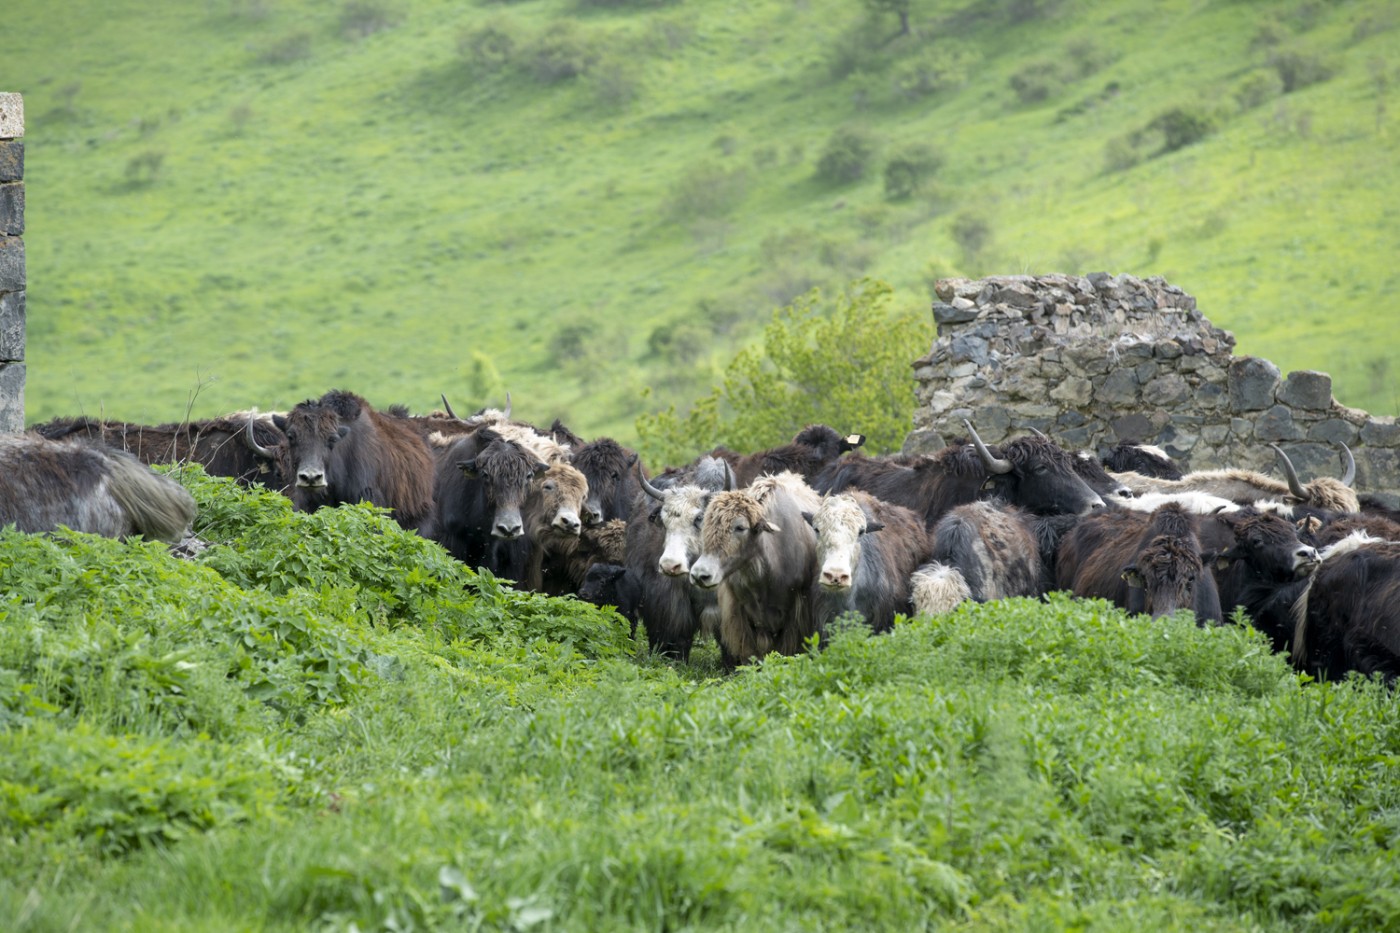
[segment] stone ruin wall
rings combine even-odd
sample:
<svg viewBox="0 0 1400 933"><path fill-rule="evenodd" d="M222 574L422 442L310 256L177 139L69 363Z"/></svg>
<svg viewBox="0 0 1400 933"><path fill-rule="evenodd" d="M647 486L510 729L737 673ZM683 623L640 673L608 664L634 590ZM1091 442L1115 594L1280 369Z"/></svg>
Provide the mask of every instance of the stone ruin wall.
<svg viewBox="0 0 1400 933"><path fill-rule="evenodd" d="M1234 335L1213 326L1197 308L1194 298L1161 279L1097 273L1090 275L997 276L977 280L945 279L937 282L933 314L939 333L928 355L915 362L917 408L905 452L933 452L951 438L967 435L961 419L968 418L986 442L1000 442L1036 427L1067 447L1104 453L1122 438L1156 444L1189 469L1244 467L1280 475L1270 442L1285 450L1305 482L1317 475L1340 476L1339 441L1351 447L1357 463L1357 490L1400 505L1400 428L1393 419L1342 406L1332 396L1331 376L1315 371L1282 372L1262 357L1234 356Z"/></svg>
<svg viewBox="0 0 1400 933"><path fill-rule="evenodd" d="M25 344L25 257L22 236L24 224L23 147L23 115L22 100L20 94L0 92L0 433L22 431L24 426Z"/></svg>

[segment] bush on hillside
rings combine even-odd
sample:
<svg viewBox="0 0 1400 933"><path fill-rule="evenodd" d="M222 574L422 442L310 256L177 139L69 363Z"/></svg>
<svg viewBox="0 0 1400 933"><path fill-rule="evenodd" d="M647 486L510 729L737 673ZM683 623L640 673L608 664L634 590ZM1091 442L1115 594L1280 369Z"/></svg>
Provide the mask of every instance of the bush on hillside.
<svg viewBox="0 0 1400 933"><path fill-rule="evenodd" d="M570 20L555 21L531 42L523 52L528 71L542 84L554 84L574 79L588 72L598 62L599 54L595 41Z"/></svg>
<svg viewBox="0 0 1400 933"><path fill-rule="evenodd" d="M257 60L260 64L277 66L291 64L308 59L311 55L311 38L310 33L302 31L285 36L262 49L257 55Z"/></svg>
<svg viewBox="0 0 1400 933"><path fill-rule="evenodd" d="M1260 70L1251 73L1238 84L1233 95L1241 111L1254 109L1275 98L1283 93L1283 83L1275 71Z"/></svg>
<svg viewBox="0 0 1400 933"><path fill-rule="evenodd" d="M1065 80L1064 71L1056 61L1036 61L1028 64L1019 69L1010 77L1009 82L1019 101L1024 104L1031 104L1043 102L1061 90Z"/></svg>
<svg viewBox="0 0 1400 933"><path fill-rule="evenodd" d="M1210 109L1196 105L1183 105L1170 108L1158 114L1148 125L1147 130L1159 132L1162 138L1161 153L1172 152L1198 142L1215 131L1218 119Z"/></svg>
<svg viewBox="0 0 1400 933"><path fill-rule="evenodd" d="M928 145L915 143L904 147L887 160L884 170L884 195L891 200L901 200L906 199L922 191L931 177L943 166L944 158L942 154Z"/></svg>
<svg viewBox="0 0 1400 933"><path fill-rule="evenodd" d="M479 75L495 74L512 65L519 43L512 33L510 24L502 20L493 20L478 28L463 31L457 37L457 52L472 72Z"/></svg>
<svg viewBox="0 0 1400 933"><path fill-rule="evenodd" d="M350 0L342 6L339 19L339 30L342 36L348 38L363 38L396 26L402 17L398 11L376 0Z"/></svg>
<svg viewBox="0 0 1400 933"><path fill-rule="evenodd" d="M1333 76L1337 66L1319 54L1307 52L1297 49L1286 49L1274 52L1269 59L1269 64L1278 75L1285 94L1325 81Z"/></svg>
<svg viewBox="0 0 1400 933"><path fill-rule="evenodd" d="M875 141L867 131L853 127L844 127L836 130L829 138L824 149L817 162L816 172L818 179L831 184L848 184L860 180L868 171L876 149Z"/></svg>
<svg viewBox="0 0 1400 933"><path fill-rule="evenodd" d="M742 167L728 168L718 162L707 160L688 166L671 186L663 210L667 217L676 221L691 221L697 218L713 218L725 216L743 201L749 187L749 175Z"/></svg>
<svg viewBox="0 0 1400 933"><path fill-rule="evenodd" d="M921 313L891 311L893 290L883 283L867 279L854 284L834 301L824 301L816 290L778 311L765 329L762 343L741 352L726 367L721 384L696 402L684 417L673 408L637 419L640 447L647 463L680 464L720 442L739 450L755 450L786 442L805 425L822 421L841 431L865 433L867 449L877 453L898 449L909 429L907 408L914 380L907 361L926 351L931 335Z"/></svg>

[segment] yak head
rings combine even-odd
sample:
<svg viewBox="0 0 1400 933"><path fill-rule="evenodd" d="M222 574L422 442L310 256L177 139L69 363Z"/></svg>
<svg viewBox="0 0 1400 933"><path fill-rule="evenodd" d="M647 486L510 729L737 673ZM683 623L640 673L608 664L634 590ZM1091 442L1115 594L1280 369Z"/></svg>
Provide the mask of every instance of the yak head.
<svg viewBox="0 0 1400 933"><path fill-rule="evenodd" d="M870 517L860 503L851 495L842 494L825 497L816 513L803 513L816 532L817 561L819 569L818 582L823 588L834 591L848 589L852 586L855 569L859 564L861 555L861 539L863 535L882 530L884 526Z"/></svg>

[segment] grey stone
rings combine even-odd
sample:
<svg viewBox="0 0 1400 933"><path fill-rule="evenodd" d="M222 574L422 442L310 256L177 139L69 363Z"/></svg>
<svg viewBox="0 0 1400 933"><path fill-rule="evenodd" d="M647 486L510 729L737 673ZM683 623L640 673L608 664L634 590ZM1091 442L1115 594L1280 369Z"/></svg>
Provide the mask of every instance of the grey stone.
<svg viewBox="0 0 1400 933"><path fill-rule="evenodd" d="M24 110L22 97L19 93L11 92L0 92L0 139L16 139L24 136Z"/></svg>
<svg viewBox="0 0 1400 933"><path fill-rule="evenodd" d="M933 316L936 323L941 325L966 323L977 319L977 311L975 307L960 309L948 303L937 302L932 305Z"/></svg>
<svg viewBox="0 0 1400 933"><path fill-rule="evenodd" d="M1253 422L1247 419L1239 418L1232 418L1230 421L1230 427L1232 435L1239 440L1249 440L1254 438L1254 426Z"/></svg>
<svg viewBox="0 0 1400 933"><path fill-rule="evenodd" d="M24 232L25 190L22 182L0 183L0 235L19 236Z"/></svg>
<svg viewBox="0 0 1400 933"><path fill-rule="evenodd" d="M1396 424L1394 418L1376 418L1366 423L1359 432L1360 438L1365 445L1377 447L1393 447L1400 446L1400 424Z"/></svg>
<svg viewBox="0 0 1400 933"><path fill-rule="evenodd" d="M0 433L16 433L24 430L24 406L25 364L21 362L0 363Z"/></svg>
<svg viewBox="0 0 1400 933"><path fill-rule="evenodd" d="M1355 444L1360 432L1354 426L1342 419L1328 419L1316 423L1308 429L1307 436L1309 440L1335 444L1342 443L1350 445Z"/></svg>
<svg viewBox="0 0 1400 933"><path fill-rule="evenodd" d="M0 292L21 291L25 286L25 256L23 240L21 238L0 236Z"/></svg>
<svg viewBox="0 0 1400 933"><path fill-rule="evenodd" d="M1068 449L1080 449L1087 448L1091 445L1093 438L1093 431L1086 426L1061 430L1058 434L1058 440L1060 444Z"/></svg>
<svg viewBox="0 0 1400 933"><path fill-rule="evenodd" d="M1134 369L1135 376L1139 385L1145 386L1159 374L1159 368L1157 364L1149 361L1137 365Z"/></svg>
<svg viewBox="0 0 1400 933"><path fill-rule="evenodd" d="M1263 410L1274 404L1276 391L1280 381L1280 369L1270 361L1255 357L1243 357L1231 362L1228 372L1228 382L1232 409L1236 411L1254 411Z"/></svg>
<svg viewBox="0 0 1400 933"><path fill-rule="evenodd" d="M1201 437L1204 442L1216 446L1225 443L1229 437L1230 433L1228 426L1223 424L1211 424L1205 425L1201 428Z"/></svg>
<svg viewBox="0 0 1400 933"><path fill-rule="evenodd" d="M1291 411L1286 405L1275 405L1259 416L1255 422L1255 437L1262 441L1302 440L1306 436L1306 432L1294 422Z"/></svg>
<svg viewBox="0 0 1400 933"><path fill-rule="evenodd" d="M23 178L24 166L24 142L17 140L0 140L0 182L17 181Z"/></svg>
<svg viewBox="0 0 1400 933"><path fill-rule="evenodd" d="M993 438L1002 439L1007 435L1012 423L1012 415L1008 409L999 405L991 405L975 409L975 414L971 419L980 436L990 442Z"/></svg>
<svg viewBox="0 0 1400 933"><path fill-rule="evenodd" d="M937 431L930 429L913 431L907 436L900 451L908 455L931 454L943 449L946 445L944 439Z"/></svg>
<svg viewBox="0 0 1400 933"><path fill-rule="evenodd" d="M1155 406L1174 406L1187 399L1190 395L1189 386L1180 374L1169 372L1153 379L1143 386L1142 400L1147 404Z"/></svg>
<svg viewBox="0 0 1400 933"><path fill-rule="evenodd" d="M1080 408L1089 405L1093 398L1093 387L1089 379L1077 377L1068 377L1059 381L1049 392L1049 397L1057 401L1063 402L1073 408Z"/></svg>
<svg viewBox="0 0 1400 933"><path fill-rule="evenodd" d="M1157 429L1151 420L1145 415L1134 413L1115 419L1109 424L1118 440L1143 441L1156 437Z"/></svg>
<svg viewBox="0 0 1400 933"><path fill-rule="evenodd" d="M951 347L951 357L954 362L962 362L969 361L981 366L989 365L988 342L980 337L960 336L952 338Z"/></svg>
<svg viewBox="0 0 1400 933"><path fill-rule="evenodd" d="M1138 400L1138 387L1136 377L1132 369L1117 369L1110 373L1098 387L1095 393L1095 400L1100 404L1119 407L1128 407L1136 404Z"/></svg>
<svg viewBox="0 0 1400 933"><path fill-rule="evenodd" d="M1222 386L1212 383L1207 383L1196 388L1192 394L1195 406L1203 410L1214 410L1223 406L1227 395L1226 390Z"/></svg>
<svg viewBox="0 0 1400 933"><path fill-rule="evenodd" d="M25 339L25 290L0 294L0 361L19 361L24 359Z"/></svg>
<svg viewBox="0 0 1400 933"><path fill-rule="evenodd" d="M1279 444L1292 464L1302 482L1306 483L1323 476L1340 478L1341 473L1339 452L1334 448L1325 445L1313 443ZM1270 471L1282 480L1283 472L1271 450L1268 455L1271 459Z"/></svg>
<svg viewBox="0 0 1400 933"><path fill-rule="evenodd" d="M1157 343L1154 349L1154 355L1160 359L1175 360L1183 355L1183 351L1181 345L1174 340L1165 340Z"/></svg>
<svg viewBox="0 0 1400 933"><path fill-rule="evenodd" d="M1070 410L1063 413L1057 418L1056 423L1057 428L1062 429L1072 428L1081 426L1087 423L1088 419L1080 412L1076 410Z"/></svg>
<svg viewBox="0 0 1400 933"><path fill-rule="evenodd" d="M1278 401L1296 408L1318 410L1329 408L1332 402L1332 381L1330 375L1315 371L1291 371L1277 393Z"/></svg>

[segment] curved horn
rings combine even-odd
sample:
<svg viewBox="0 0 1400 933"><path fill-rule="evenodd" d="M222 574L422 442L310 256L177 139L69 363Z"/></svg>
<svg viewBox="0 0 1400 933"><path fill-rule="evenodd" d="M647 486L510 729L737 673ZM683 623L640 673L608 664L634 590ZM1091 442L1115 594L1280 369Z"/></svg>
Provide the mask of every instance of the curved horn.
<svg viewBox="0 0 1400 933"><path fill-rule="evenodd" d="M645 493L653 498L660 500L664 498L664 492L651 484L642 472L638 469L638 478Z"/></svg>
<svg viewBox="0 0 1400 933"><path fill-rule="evenodd" d="M1343 452L1345 465L1344 474L1340 481L1345 486L1350 488L1354 482L1356 477L1356 465L1354 457L1348 446L1345 443L1339 442Z"/></svg>
<svg viewBox="0 0 1400 933"><path fill-rule="evenodd" d="M1051 440L1048 436L1038 429L1032 426L1027 429L1038 437L1047 441Z"/></svg>
<svg viewBox="0 0 1400 933"><path fill-rule="evenodd" d="M444 409L453 420L464 421L454 412L444 393L440 397L443 403Z"/></svg>
<svg viewBox="0 0 1400 933"><path fill-rule="evenodd" d="M260 456L269 459L275 459L275 454L271 449L261 446L255 437L253 428L254 422L254 418L250 415L246 426L245 435L246 441L252 450Z"/></svg>
<svg viewBox="0 0 1400 933"><path fill-rule="evenodd" d="M511 416L512 404L511 395L508 390L506 393L506 403L503 412L503 420L509 420Z"/></svg>
<svg viewBox="0 0 1400 933"><path fill-rule="evenodd" d="M737 478L729 462L724 460L725 478L725 482L723 491L734 491L737 487Z"/></svg>
<svg viewBox="0 0 1400 933"><path fill-rule="evenodd" d="M1310 497L1301 483L1293 465L1281 448L1272 443L1268 445L1274 450L1281 461L1281 465L1291 492L1296 497L1305 501Z"/></svg>
<svg viewBox="0 0 1400 933"><path fill-rule="evenodd" d="M1001 459L994 457L976 432L969 420L963 418L963 423L969 432L972 441L989 473L994 474L1005 474L1013 471L1013 465L1009 460Z"/></svg>

